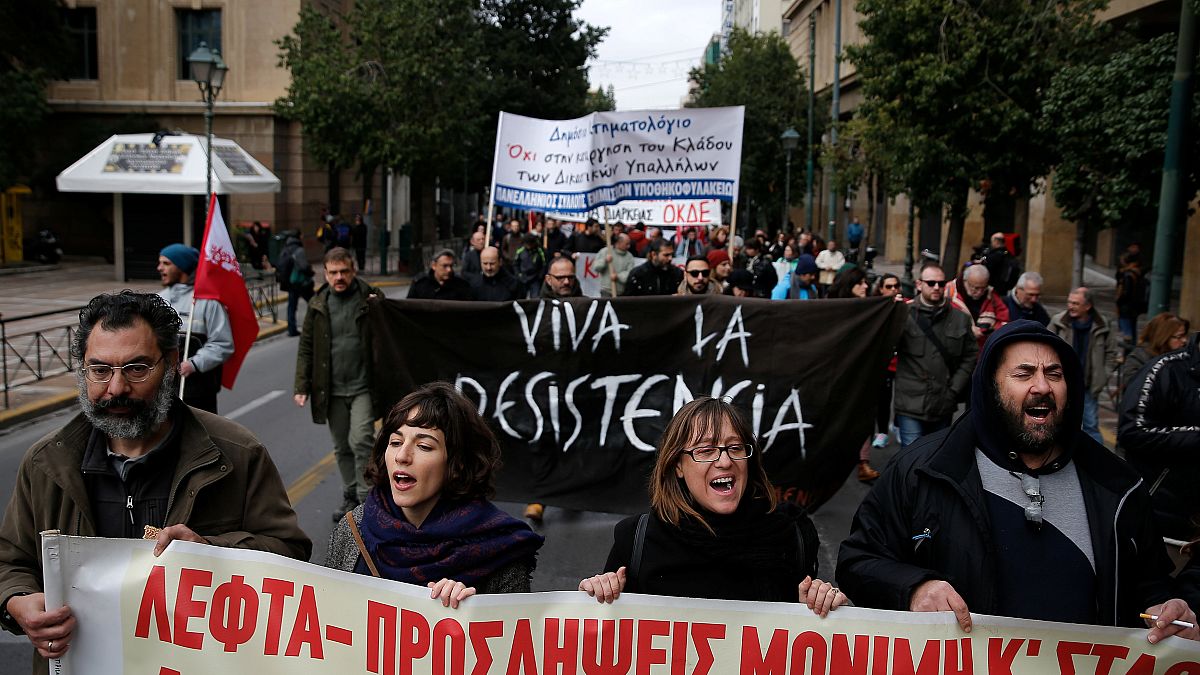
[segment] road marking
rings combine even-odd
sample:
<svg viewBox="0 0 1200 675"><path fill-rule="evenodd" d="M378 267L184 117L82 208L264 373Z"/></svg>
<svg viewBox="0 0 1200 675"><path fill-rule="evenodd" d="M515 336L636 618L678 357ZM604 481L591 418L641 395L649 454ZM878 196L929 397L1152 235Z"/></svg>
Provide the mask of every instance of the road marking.
<svg viewBox="0 0 1200 675"><path fill-rule="evenodd" d="M286 491L294 509L298 503L315 489L336 467L334 454L330 452L297 479Z"/></svg>
<svg viewBox="0 0 1200 675"><path fill-rule="evenodd" d="M273 390L257 398L223 416L226 418L232 420L250 412L284 394L286 390Z"/></svg>

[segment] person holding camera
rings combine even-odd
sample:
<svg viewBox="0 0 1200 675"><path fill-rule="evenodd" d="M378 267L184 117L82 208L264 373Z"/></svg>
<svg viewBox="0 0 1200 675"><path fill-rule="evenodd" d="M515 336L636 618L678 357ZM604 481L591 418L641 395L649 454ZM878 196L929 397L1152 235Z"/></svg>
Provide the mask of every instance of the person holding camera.
<svg viewBox="0 0 1200 675"><path fill-rule="evenodd" d="M1000 294L989 285L990 275L988 268L982 264L972 264L955 280L947 287L947 298L952 306L966 313L971 317L973 325L972 330L980 350L990 334L1010 320L1008 308Z"/></svg>

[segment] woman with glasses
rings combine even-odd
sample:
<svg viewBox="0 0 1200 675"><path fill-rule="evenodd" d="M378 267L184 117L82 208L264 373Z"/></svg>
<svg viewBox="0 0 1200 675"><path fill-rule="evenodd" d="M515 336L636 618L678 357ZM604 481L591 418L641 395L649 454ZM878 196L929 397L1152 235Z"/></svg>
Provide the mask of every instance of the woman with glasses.
<svg viewBox="0 0 1200 675"><path fill-rule="evenodd" d="M720 399L702 396L680 408L663 433L651 479L651 512L623 520L615 527L615 540L603 572L581 581L578 588L601 602L612 602L624 591L681 597L790 602L802 602L822 616L847 601L843 593L817 578L818 533L802 507L779 501L769 481L747 419L739 409Z"/></svg>
<svg viewBox="0 0 1200 675"><path fill-rule="evenodd" d="M1171 313L1164 312L1153 318L1144 328L1137 347L1125 359L1120 369L1120 392L1124 391L1126 385L1147 362L1162 354L1180 349L1186 345L1191 323L1188 320Z"/></svg>
<svg viewBox="0 0 1200 675"><path fill-rule="evenodd" d="M430 587L430 597L456 609L461 601L477 593L529 592L537 553L545 540L526 524L504 513L486 499L492 495L495 474L500 465L500 451L496 438L470 402L447 383L427 384L402 399L387 413L375 443L367 476L372 488L365 502L341 519L330 540L325 566Z"/></svg>

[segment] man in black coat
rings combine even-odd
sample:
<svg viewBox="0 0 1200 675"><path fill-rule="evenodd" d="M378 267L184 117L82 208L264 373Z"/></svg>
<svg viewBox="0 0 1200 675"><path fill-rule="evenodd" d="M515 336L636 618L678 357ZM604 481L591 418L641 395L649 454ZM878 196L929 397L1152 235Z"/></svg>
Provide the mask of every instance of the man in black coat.
<svg viewBox="0 0 1200 675"><path fill-rule="evenodd" d="M1200 411L1200 332L1193 333L1185 347L1159 356L1142 367L1130 382L1121 401L1118 440L1128 460L1140 473L1149 486L1159 525L1166 536L1190 541L1196 537L1195 517L1200 511Z"/></svg>
<svg viewBox="0 0 1200 675"><path fill-rule="evenodd" d="M475 300L482 301L508 302L526 297L524 289L518 279L502 266L500 260L500 251L495 247L487 247L479 255L481 270L481 275L472 278L470 282Z"/></svg>
<svg viewBox="0 0 1200 675"><path fill-rule="evenodd" d="M635 267L629 274L624 295L630 296L674 295L683 279L683 271L672 263L674 247L671 242L659 239L656 247L649 250L645 262Z"/></svg>
<svg viewBox="0 0 1200 675"><path fill-rule="evenodd" d="M964 630L971 630L971 612L1041 620L1130 627L1152 626L1147 638L1152 644L1171 634L1200 640L1200 630L1172 625L1173 619L1196 623L1195 614L1182 599L1173 596L1170 575L1173 568L1154 523L1149 496L1138 473L1082 431L1083 370L1071 346L1035 322L1019 320L1002 327L986 343L972 378L970 410L948 429L924 437L898 454L861 505L840 551L836 578L856 605L890 610L953 611ZM1153 623L1138 618L1141 612L1161 617Z"/></svg>
<svg viewBox="0 0 1200 675"><path fill-rule="evenodd" d="M407 299L471 300L473 296L470 284L464 279L454 274L455 253L448 249L443 249L436 254L430 264L430 269L415 278L410 286Z"/></svg>
<svg viewBox="0 0 1200 675"><path fill-rule="evenodd" d="M745 241L744 252L747 259L746 268L753 276L753 288L752 293L753 297L770 298L772 291L778 282L778 277L770 256L763 251L763 244L756 236Z"/></svg>

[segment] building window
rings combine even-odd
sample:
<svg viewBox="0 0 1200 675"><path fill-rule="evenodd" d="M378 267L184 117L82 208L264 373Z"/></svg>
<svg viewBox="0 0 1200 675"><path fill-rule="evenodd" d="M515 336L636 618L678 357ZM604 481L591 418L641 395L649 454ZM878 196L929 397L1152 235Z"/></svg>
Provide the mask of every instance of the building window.
<svg viewBox="0 0 1200 675"><path fill-rule="evenodd" d="M92 80L98 79L97 35L97 11L95 7L80 7L73 9L62 8L63 24L67 33L69 45L69 56L67 76L71 79Z"/></svg>
<svg viewBox="0 0 1200 675"><path fill-rule="evenodd" d="M178 34L178 79L183 80L191 80L187 58L203 41L211 49L220 50L222 45L221 38L221 9L203 10L181 10L176 10Z"/></svg>

